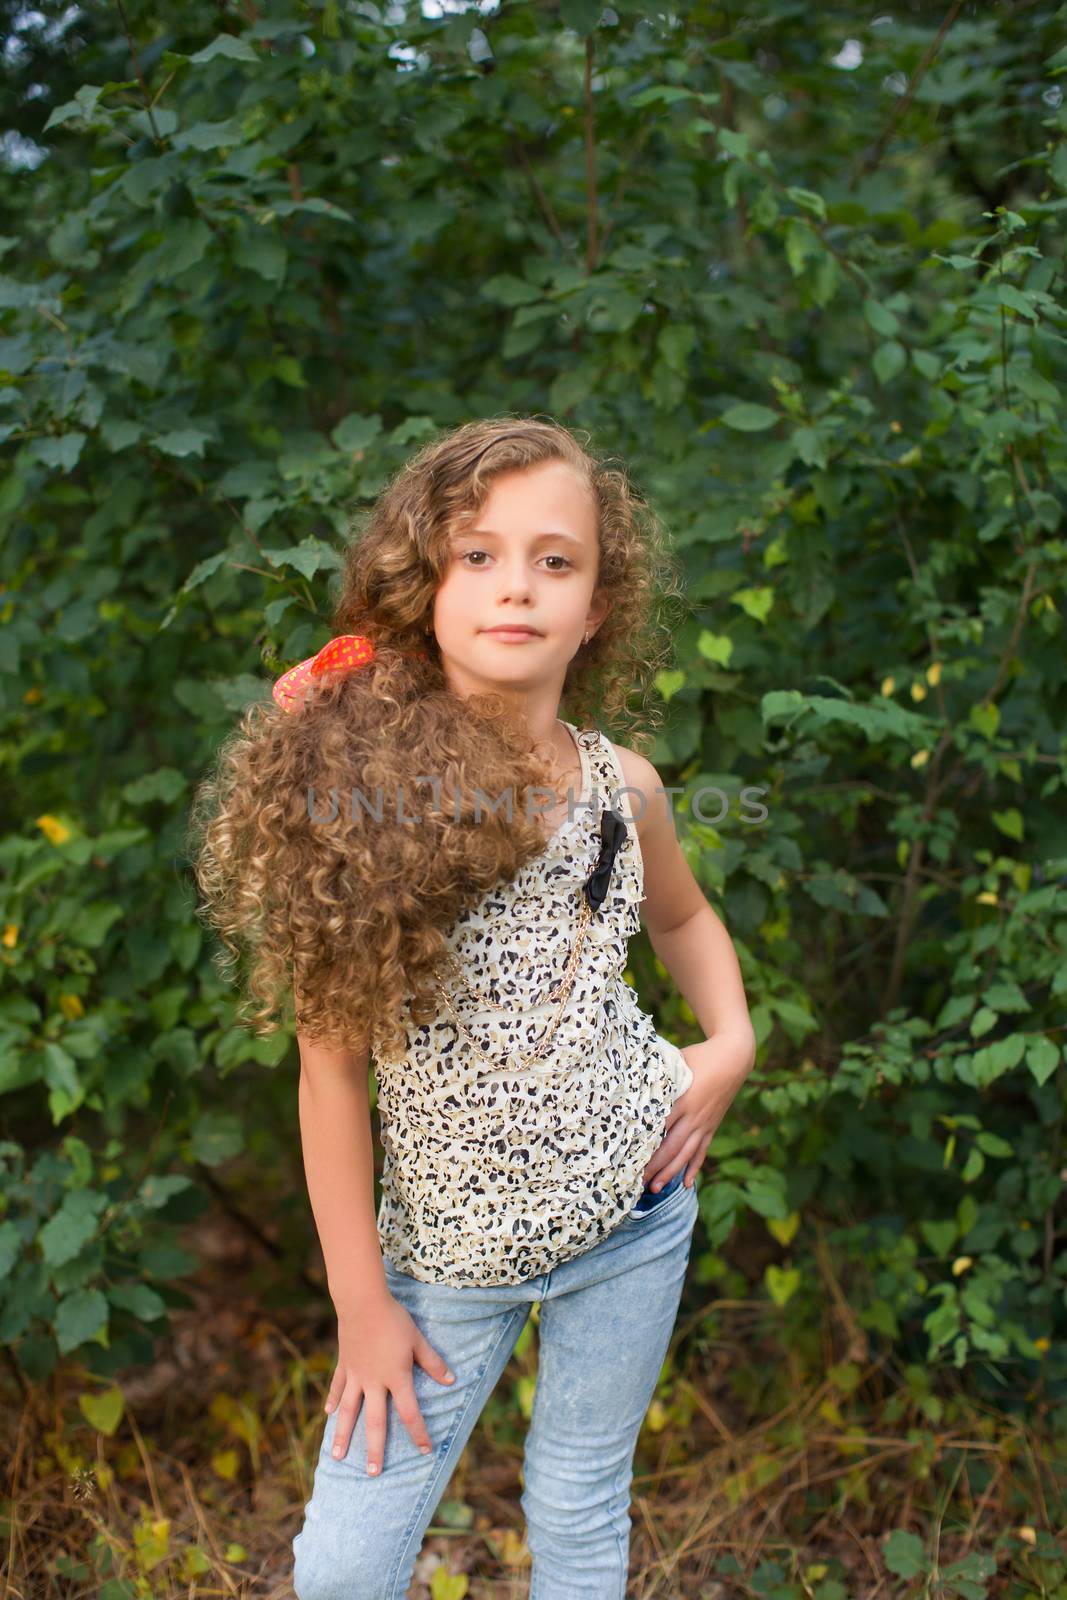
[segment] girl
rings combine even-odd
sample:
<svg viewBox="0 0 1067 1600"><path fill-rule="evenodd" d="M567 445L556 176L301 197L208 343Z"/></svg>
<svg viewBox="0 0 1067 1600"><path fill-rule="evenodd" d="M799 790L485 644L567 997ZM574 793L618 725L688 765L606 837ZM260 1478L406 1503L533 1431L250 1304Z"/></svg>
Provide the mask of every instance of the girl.
<svg viewBox="0 0 1067 1600"><path fill-rule="evenodd" d="M386 487L345 560L333 642L277 682L273 703L253 706L223 752L197 875L230 970L243 947L252 951L248 982L257 1032L275 1032L278 1005L293 998L300 1060L299 1113L307 1184L337 1318L338 1355L310 1500L293 1543L297 1600L398 1600L406 1594L424 1532L535 1303L539 1309L539 1367L520 1495L532 1560L530 1600L621 1600L626 1591L633 1450L672 1336L698 1205L694 1181L712 1137L755 1059L738 960L678 845L669 798L647 757L604 736L593 714L635 723L634 688L646 701L670 640L656 609L679 594L656 521L625 480L552 421L502 418L470 423L423 447ZM681 1051L661 1036L624 978L628 943L643 918L654 947L707 1036ZM376 1213L368 1069L373 1052L384 1159Z"/></svg>

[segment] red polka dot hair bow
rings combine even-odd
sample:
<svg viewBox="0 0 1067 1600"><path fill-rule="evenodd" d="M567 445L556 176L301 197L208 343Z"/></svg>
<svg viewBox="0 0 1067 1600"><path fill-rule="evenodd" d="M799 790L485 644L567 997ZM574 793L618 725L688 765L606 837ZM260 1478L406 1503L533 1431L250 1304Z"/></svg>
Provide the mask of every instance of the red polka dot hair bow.
<svg viewBox="0 0 1067 1600"><path fill-rule="evenodd" d="M272 693L275 701L285 712L294 712L301 707L307 694L311 679L319 677L328 672L345 672L362 666L373 660L375 654L372 641L365 636L343 635L330 640L316 655L301 662L286 672L274 683Z"/></svg>

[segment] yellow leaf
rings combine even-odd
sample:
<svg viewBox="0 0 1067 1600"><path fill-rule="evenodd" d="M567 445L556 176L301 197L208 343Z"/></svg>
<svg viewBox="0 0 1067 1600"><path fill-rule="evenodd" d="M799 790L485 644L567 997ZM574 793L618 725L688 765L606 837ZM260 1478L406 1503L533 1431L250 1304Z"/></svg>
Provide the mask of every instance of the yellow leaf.
<svg viewBox="0 0 1067 1600"><path fill-rule="evenodd" d="M504 1532L503 1538L500 1542L500 1553L499 1558L505 1565L514 1566L520 1566L526 1563L530 1558L529 1548L525 1540L517 1534L513 1528L507 1527Z"/></svg>
<svg viewBox="0 0 1067 1600"><path fill-rule="evenodd" d="M924 766L929 759L930 751L926 749L918 750L911 758L910 763L912 768L916 769Z"/></svg>
<svg viewBox="0 0 1067 1600"><path fill-rule="evenodd" d="M991 891L985 891L977 895L976 902L980 904L994 905L995 906L999 904L998 898L995 892Z"/></svg>
<svg viewBox="0 0 1067 1600"><path fill-rule="evenodd" d="M56 845L66 842L72 836L70 828L56 817L48 814L44 814L36 819L36 824L51 842Z"/></svg>
<svg viewBox="0 0 1067 1600"><path fill-rule="evenodd" d="M451 1572L443 1562L434 1570L430 1583L431 1600L465 1600L469 1590L469 1580L466 1574L458 1574Z"/></svg>
<svg viewBox="0 0 1067 1600"><path fill-rule="evenodd" d="M921 682L917 681L912 683L910 688L910 692L912 699L918 702L925 699L927 692L926 688Z"/></svg>
<svg viewBox="0 0 1067 1600"><path fill-rule="evenodd" d="M967 1270L973 1263L973 1258L965 1255L955 1259L952 1264L952 1269L953 1275L958 1276Z"/></svg>
<svg viewBox="0 0 1067 1600"><path fill-rule="evenodd" d="M800 1285L801 1279L800 1272L794 1268L784 1269L772 1263L765 1269L764 1280L771 1297L779 1307L784 1307Z"/></svg>
<svg viewBox="0 0 1067 1600"><path fill-rule="evenodd" d="M645 1424L651 1432L656 1433L662 1432L670 1420L668 1411L659 1397L654 1397L648 1409L645 1419Z"/></svg>
<svg viewBox="0 0 1067 1600"><path fill-rule="evenodd" d="M516 1396L522 1414L527 1421L532 1417L533 1402L536 1386L536 1375L523 1374L516 1380L515 1387Z"/></svg>
<svg viewBox="0 0 1067 1600"><path fill-rule="evenodd" d="M23 697L23 703L29 705L34 705L40 703L43 698L43 692L40 686L35 685L26 691Z"/></svg>
<svg viewBox="0 0 1067 1600"><path fill-rule="evenodd" d="M240 1543L232 1542L226 1548L224 1555L224 1559L228 1562L235 1563L239 1563L248 1559L248 1554L246 1549Z"/></svg>
<svg viewBox="0 0 1067 1600"><path fill-rule="evenodd" d="M926 674L927 680L932 686L937 686L941 680L942 670L942 664L939 662L934 662L929 667Z"/></svg>
<svg viewBox="0 0 1067 1600"><path fill-rule="evenodd" d="M1042 1336L1033 1341L1036 1348L1040 1350L1043 1354L1047 1353L1050 1347L1050 1341L1048 1337Z"/></svg>
<svg viewBox="0 0 1067 1600"><path fill-rule="evenodd" d="M19 926L13 923L5 925L2 937L3 946L9 949L14 948L17 943L19 930Z"/></svg>
<svg viewBox="0 0 1067 1600"><path fill-rule="evenodd" d="M836 1427L845 1427L844 1420L837 1404L831 1397L825 1397L818 1407L819 1414L832 1425Z"/></svg>
<svg viewBox="0 0 1067 1600"><path fill-rule="evenodd" d="M84 1006L79 996L74 993L64 993L59 996L60 1007L65 1017L69 1020L74 1020L84 1015Z"/></svg>
<svg viewBox="0 0 1067 1600"><path fill-rule="evenodd" d="M1037 1542L1036 1533L1035 1529L1031 1526L1026 1525L1015 1528L1014 1532L1021 1540L1031 1546L1035 1546Z"/></svg>
<svg viewBox="0 0 1067 1600"><path fill-rule="evenodd" d="M113 1386L99 1394L85 1394L78 1397L79 1408L91 1426L101 1433L110 1436L114 1434L122 1418L124 1410L124 1399L122 1391L119 1387Z"/></svg>
<svg viewBox="0 0 1067 1600"><path fill-rule="evenodd" d="M239 1468L239 1453L233 1449L224 1449L214 1453L211 1458L211 1464L216 1473L225 1480L231 1482L235 1479Z"/></svg>
<svg viewBox="0 0 1067 1600"><path fill-rule="evenodd" d="M781 1245L788 1246L796 1234L800 1219L799 1212L793 1211L785 1218L766 1218L766 1224L767 1228Z"/></svg>
<svg viewBox="0 0 1067 1600"><path fill-rule="evenodd" d="M136 1548L138 1564L143 1571L150 1571L161 1562L166 1559L170 1552L170 1519L153 1519L145 1518L134 1530L134 1540Z"/></svg>
<svg viewBox="0 0 1067 1600"><path fill-rule="evenodd" d="M892 676L888 676L883 679L881 686L881 694L887 697L893 694L895 687L895 681Z"/></svg>

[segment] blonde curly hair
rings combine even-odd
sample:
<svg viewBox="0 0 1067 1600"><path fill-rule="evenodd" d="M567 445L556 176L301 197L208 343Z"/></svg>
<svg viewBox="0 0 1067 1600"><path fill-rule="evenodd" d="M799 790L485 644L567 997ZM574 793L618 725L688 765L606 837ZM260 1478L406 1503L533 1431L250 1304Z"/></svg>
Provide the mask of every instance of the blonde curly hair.
<svg viewBox="0 0 1067 1600"><path fill-rule="evenodd" d="M493 886L510 879L546 846L542 826L524 803L532 786L557 793L521 715L499 693L459 696L447 683L433 633L433 598L446 573L450 536L481 510L495 477L558 459L576 468L596 499L599 546L598 588L611 600L607 617L567 667L561 703L577 726L608 725L639 748L649 746L663 713L653 699L655 673L670 665L672 636L684 606L679 570L657 517L629 484L625 470L595 456L567 428L550 419L505 416L469 422L423 445L387 483L346 553L330 635L363 633L374 642L374 661L348 674L316 678L298 715L284 712L271 699L251 704L218 752L214 772L196 789L190 826L193 868L203 900L196 914L222 938L214 965L227 982L244 979L247 991L237 1018L262 1037L288 1025L291 1001L300 1034L344 1047L391 1053L401 1048L401 1007L417 1025L438 1015L437 985L449 953L444 933ZM429 773L441 778L441 802L419 805L420 825L389 816L390 805L340 804L326 826L320 817L326 795L413 795ZM484 807L487 796L516 796L510 816Z"/></svg>

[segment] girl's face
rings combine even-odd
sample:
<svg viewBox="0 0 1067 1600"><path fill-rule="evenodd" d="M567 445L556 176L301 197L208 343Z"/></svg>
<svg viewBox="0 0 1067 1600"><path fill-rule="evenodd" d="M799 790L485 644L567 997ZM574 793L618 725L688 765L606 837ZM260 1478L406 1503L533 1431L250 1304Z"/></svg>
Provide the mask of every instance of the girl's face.
<svg viewBox="0 0 1067 1600"><path fill-rule="evenodd" d="M512 688L521 693L545 688L560 693L566 670L588 630L591 638L609 606L596 589L599 559L596 511L592 493L572 467L557 459L495 478L482 510L463 534L452 533L446 573L435 594L433 621L446 678L460 694ZM528 630L508 634L506 628Z"/></svg>

